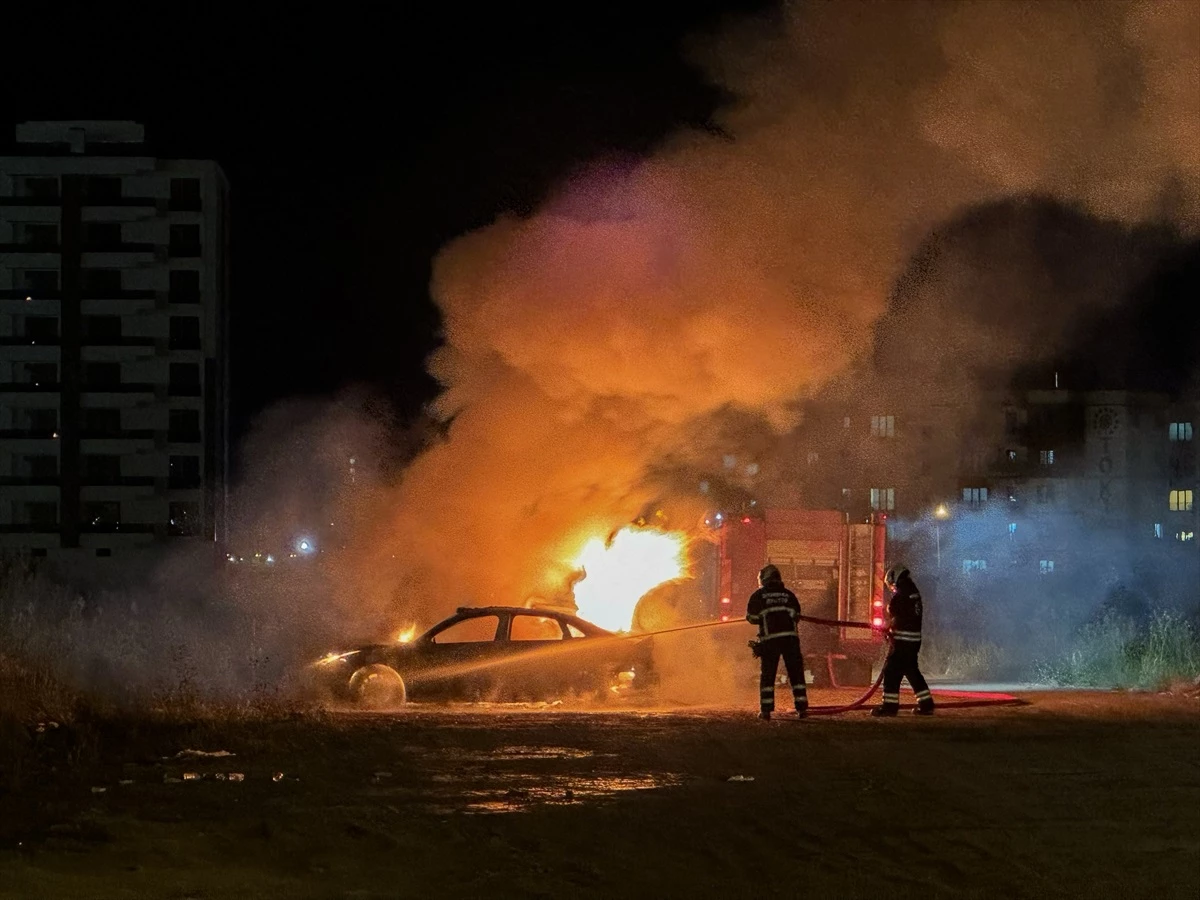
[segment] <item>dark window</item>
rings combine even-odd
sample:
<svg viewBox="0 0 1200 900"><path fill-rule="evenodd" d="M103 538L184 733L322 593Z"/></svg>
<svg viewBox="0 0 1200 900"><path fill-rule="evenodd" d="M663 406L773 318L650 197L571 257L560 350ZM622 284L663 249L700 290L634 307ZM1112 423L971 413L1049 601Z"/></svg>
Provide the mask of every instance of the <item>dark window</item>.
<svg viewBox="0 0 1200 900"><path fill-rule="evenodd" d="M201 191L200 180L195 178L171 178L170 208L174 210L197 211L201 209Z"/></svg>
<svg viewBox="0 0 1200 900"><path fill-rule="evenodd" d="M50 434L56 431L58 424L58 409L27 409L26 414L27 427L31 431Z"/></svg>
<svg viewBox="0 0 1200 900"><path fill-rule="evenodd" d="M24 336L32 341L54 341L59 337L58 318L53 316L32 316L24 318Z"/></svg>
<svg viewBox="0 0 1200 900"><path fill-rule="evenodd" d="M122 321L120 316L114 315L96 315L83 317L85 342L92 344L116 344L120 342L122 337Z"/></svg>
<svg viewBox="0 0 1200 900"><path fill-rule="evenodd" d="M97 548L95 551L95 555L98 557L112 557L112 548Z"/></svg>
<svg viewBox="0 0 1200 900"><path fill-rule="evenodd" d="M195 396L200 394L200 365L195 363L170 363L169 390L172 394L184 396Z"/></svg>
<svg viewBox="0 0 1200 900"><path fill-rule="evenodd" d="M92 204L102 204L120 200L122 196L122 183L120 177L102 176L92 176L87 179L85 189L87 203Z"/></svg>
<svg viewBox="0 0 1200 900"><path fill-rule="evenodd" d="M497 616L481 616L466 619L451 625L433 637L434 643L467 643L488 642L495 641L499 620Z"/></svg>
<svg viewBox="0 0 1200 900"><path fill-rule="evenodd" d="M169 413L169 428L168 439L177 442L188 442L200 440L200 415L198 410L184 409L172 409Z"/></svg>
<svg viewBox="0 0 1200 900"><path fill-rule="evenodd" d="M26 223L23 227L23 244L33 248L55 248L58 244L58 226L54 224Z"/></svg>
<svg viewBox="0 0 1200 900"><path fill-rule="evenodd" d="M184 316L172 316L170 320L169 335L169 349L197 349L201 348L200 327L200 321L198 317Z"/></svg>
<svg viewBox="0 0 1200 900"><path fill-rule="evenodd" d="M120 501L90 501L82 504L82 518L84 526L101 528L115 526L119 524L121 517Z"/></svg>
<svg viewBox="0 0 1200 900"><path fill-rule="evenodd" d="M186 225L170 225L170 255L178 257L189 257L201 255L200 230L199 225L190 224Z"/></svg>
<svg viewBox="0 0 1200 900"><path fill-rule="evenodd" d="M81 458L81 467L84 478L93 483L112 484L118 482L120 478L120 456L109 454L84 454Z"/></svg>
<svg viewBox="0 0 1200 900"><path fill-rule="evenodd" d="M58 367L56 363L25 363L25 383L40 386L55 385L58 380Z"/></svg>
<svg viewBox="0 0 1200 900"><path fill-rule="evenodd" d="M176 303L197 303L200 299L200 270L175 269L170 272L170 301Z"/></svg>
<svg viewBox="0 0 1200 900"><path fill-rule="evenodd" d="M200 534L201 527L199 503L194 502L170 502L169 507L169 521L168 526L169 534L176 536L191 536Z"/></svg>
<svg viewBox="0 0 1200 900"><path fill-rule="evenodd" d="M122 243L122 236L121 225L116 223L89 223L85 226L85 243L86 249L95 250L101 250L119 247Z"/></svg>
<svg viewBox="0 0 1200 900"><path fill-rule="evenodd" d="M25 460L30 476L34 478L52 478L58 475L58 457L53 455L27 456Z"/></svg>
<svg viewBox="0 0 1200 900"><path fill-rule="evenodd" d="M120 364L115 362L92 362L86 364L84 375L85 387L89 390L100 390L119 387L121 383L121 371Z"/></svg>
<svg viewBox="0 0 1200 900"><path fill-rule="evenodd" d="M44 527L57 527L58 517L57 503L53 501L25 502L25 516L28 523L35 526Z"/></svg>
<svg viewBox="0 0 1200 900"><path fill-rule="evenodd" d="M57 270L26 270L23 274L23 288L33 296L55 294L59 291L59 274Z"/></svg>
<svg viewBox="0 0 1200 900"><path fill-rule="evenodd" d="M114 408L86 408L82 410L83 429L85 434L101 436L118 435L121 431L121 410Z"/></svg>
<svg viewBox="0 0 1200 900"><path fill-rule="evenodd" d="M169 460L169 483L171 487L185 488L198 487L200 483L200 457L188 455L170 455Z"/></svg>
<svg viewBox="0 0 1200 900"><path fill-rule="evenodd" d="M110 298L119 294L122 289L120 269L84 269L82 273L83 286L85 295L92 297L105 298Z"/></svg>
<svg viewBox="0 0 1200 900"><path fill-rule="evenodd" d="M23 196L31 198L46 199L56 199L59 195L59 183L57 177L25 177L23 181Z"/></svg>

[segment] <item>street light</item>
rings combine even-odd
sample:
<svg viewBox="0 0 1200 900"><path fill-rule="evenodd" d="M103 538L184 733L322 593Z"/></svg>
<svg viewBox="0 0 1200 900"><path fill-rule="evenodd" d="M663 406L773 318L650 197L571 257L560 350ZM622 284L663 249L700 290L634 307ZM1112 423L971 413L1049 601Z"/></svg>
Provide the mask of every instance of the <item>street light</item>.
<svg viewBox="0 0 1200 900"><path fill-rule="evenodd" d="M940 556L940 522L948 519L950 515L950 511L948 507L945 503L941 503L934 509L935 523L935 534L936 554L937 568L940 572L941 565Z"/></svg>

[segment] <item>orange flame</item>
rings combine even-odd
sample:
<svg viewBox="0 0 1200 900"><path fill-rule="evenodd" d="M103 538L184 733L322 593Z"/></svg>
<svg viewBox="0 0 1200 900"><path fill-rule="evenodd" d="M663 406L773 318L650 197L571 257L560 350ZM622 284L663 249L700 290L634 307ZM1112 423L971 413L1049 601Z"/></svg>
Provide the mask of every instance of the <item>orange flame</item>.
<svg viewBox="0 0 1200 900"><path fill-rule="evenodd" d="M586 576L574 586L574 594L579 616L613 632L630 630L637 603L653 588L686 575L686 534L647 528L627 527L620 530L607 542L600 538L589 539L574 561L575 568L584 570Z"/></svg>
<svg viewBox="0 0 1200 900"><path fill-rule="evenodd" d="M415 623L400 631L396 639L398 643L408 643L412 641L416 635L417 627Z"/></svg>

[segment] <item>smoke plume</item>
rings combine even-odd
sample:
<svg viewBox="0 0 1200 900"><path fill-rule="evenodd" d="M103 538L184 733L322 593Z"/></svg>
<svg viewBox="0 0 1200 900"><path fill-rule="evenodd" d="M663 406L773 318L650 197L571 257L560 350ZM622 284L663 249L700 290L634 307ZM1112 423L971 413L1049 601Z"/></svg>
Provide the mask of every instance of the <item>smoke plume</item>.
<svg viewBox="0 0 1200 900"><path fill-rule="evenodd" d="M1194 51L1200 38L1200 5L1193 3L791 3L774 15L692 40L687 52L734 100L716 116L721 133L677 133L646 160L598 163L573 176L533 216L506 216L447 245L435 260L432 291L445 319L444 345L430 365L445 389L435 409L449 433L410 467L383 511L377 570L408 579L412 610L433 615L466 600L519 603L532 594L552 595L583 532L620 527L663 490L652 476L666 459L702 467L720 461L693 442L698 426L738 412L782 432L796 422L800 402L863 354L906 262L937 225L980 204L1040 194L1122 223L1168 219L1187 231L1200 223L1200 72Z"/></svg>

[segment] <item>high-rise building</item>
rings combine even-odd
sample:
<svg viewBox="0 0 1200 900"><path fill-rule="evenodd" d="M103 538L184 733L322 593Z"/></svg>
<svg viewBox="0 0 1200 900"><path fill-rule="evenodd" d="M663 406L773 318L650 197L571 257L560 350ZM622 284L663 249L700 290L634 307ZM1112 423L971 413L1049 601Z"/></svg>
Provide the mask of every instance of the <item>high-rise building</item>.
<svg viewBox="0 0 1200 900"><path fill-rule="evenodd" d="M126 549L152 542L185 539L225 542L228 453L228 186L220 167L212 161L157 159L144 152L144 128L133 122L25 122L16 127L16 151L0 158L0 552L25 552L37 556L116 556Z"/></svg>

